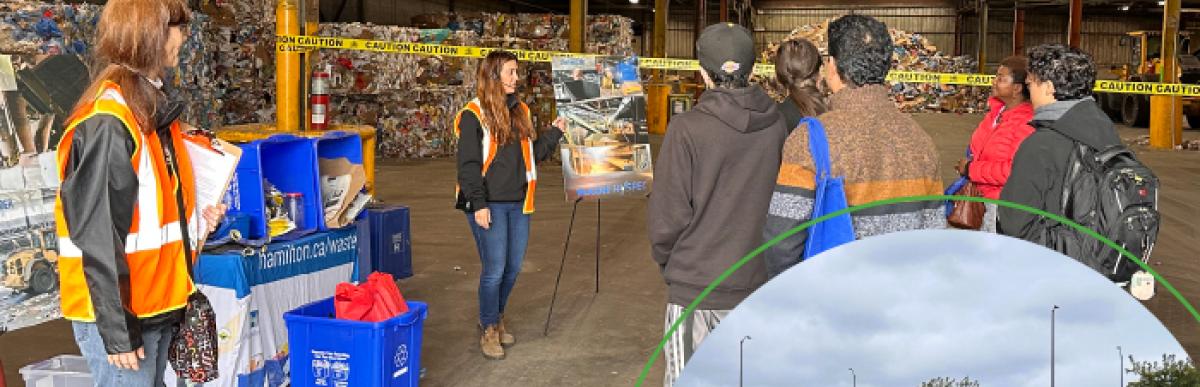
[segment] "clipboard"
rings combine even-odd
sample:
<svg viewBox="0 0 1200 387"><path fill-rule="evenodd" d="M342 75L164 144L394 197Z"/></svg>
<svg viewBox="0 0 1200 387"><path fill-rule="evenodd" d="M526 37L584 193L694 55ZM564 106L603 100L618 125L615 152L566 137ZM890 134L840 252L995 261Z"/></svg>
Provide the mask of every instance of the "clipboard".
<svg viewBox="0 0 1200 387"><path fill-rule="evenodd" d="M191 161L192 172L194 179L195 195L194 199L195 209L188 224L192 235L197 235L196 243L198 251L202 251L204 243L208 237L208 226L202 215L203 209L220 204L223 200L228 190L242 153L240 148L225 141L205 136L184 135L184 143Z"/></svg>

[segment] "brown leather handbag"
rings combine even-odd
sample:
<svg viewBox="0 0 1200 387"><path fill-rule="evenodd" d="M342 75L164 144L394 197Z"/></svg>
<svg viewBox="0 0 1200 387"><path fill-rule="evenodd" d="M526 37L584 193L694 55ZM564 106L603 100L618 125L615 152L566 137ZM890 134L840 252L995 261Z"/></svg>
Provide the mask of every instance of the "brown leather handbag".
<svg viewBox="0 0 1200 387"><path fill-rule="evenodd" d="M984 202L958 200L954 200L952 203L953 208L947 219L948 224L955 228L971 230L978 230L982 227L983 218L986 210ZM968 180L954 195L962 196L982 197L981 193L973 182Z"/></svg>

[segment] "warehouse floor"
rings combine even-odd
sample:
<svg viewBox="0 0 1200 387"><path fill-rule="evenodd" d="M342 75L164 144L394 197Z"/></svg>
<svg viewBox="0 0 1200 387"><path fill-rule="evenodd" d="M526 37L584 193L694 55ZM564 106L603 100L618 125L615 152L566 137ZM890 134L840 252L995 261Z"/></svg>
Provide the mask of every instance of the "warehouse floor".
<svg viewBox="0 0 1200 387"><path fill-rule="evenodd" d="M615 200L602 202L600 292L594 294L596 203L581 203L549 336L542 334L572 206L563 199L560 167L544 166L540 172L538 207L524 270L510 302L507 323L519 341L503 361L485 361L478 351L476 288L479 269L478 258L463 215L451 207L455 168L452 160L381 163L376 173L382 200L412 206L415 276L400 282L406 298L430 303L422 360L427 371L424 386L528 385L533 386L631 386L661 338L665 288L657 269L648 256L649 248L645 233L645 200ZM1194 302L1200 302L1200 264L1194 247L1200 240L1200 151L1151 151L1138 147L1139 154L1162 178L1161 207L1165 219L1154 259L1157 268L1177 289ZM60 320L0 336L0 356L8 381L21 386L18 367L59 353L76 353L69 325ZM938 143L945 179L953 177L952 169L980 115L923 114L914 116ZM1200 357L1200 328L1178 301L1160 288L1160 294L1146 304L1180 340L1194 359ZM661 385L661 361L651 371L647 385ZM1123 137L1137 137L1147 130L1121 129ZM1200 139L1200 131L1187 131L1184 139Z"/></svg>

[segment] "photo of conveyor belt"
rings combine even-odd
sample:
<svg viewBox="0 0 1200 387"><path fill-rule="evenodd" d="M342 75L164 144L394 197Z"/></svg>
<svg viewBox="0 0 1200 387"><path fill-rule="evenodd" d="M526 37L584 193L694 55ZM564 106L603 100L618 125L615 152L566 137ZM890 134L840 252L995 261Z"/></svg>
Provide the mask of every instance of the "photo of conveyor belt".
<svg viewBox="0 0 1200 387"><path fill-rule="evenodd" d="M582 197L639 194L644 195L652 178L652 166L646 122L646 101L637 73L637 59L620 57L585 57L581 58L555 58L553 68L558 116L566 119L568 124L561 152L568 200Z"/></svg>

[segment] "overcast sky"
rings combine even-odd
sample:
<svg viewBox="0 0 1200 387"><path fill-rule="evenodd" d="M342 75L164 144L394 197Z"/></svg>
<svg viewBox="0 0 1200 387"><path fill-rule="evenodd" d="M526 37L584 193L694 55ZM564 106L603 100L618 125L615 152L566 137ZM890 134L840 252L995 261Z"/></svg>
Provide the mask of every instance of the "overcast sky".
<svg viewBox="0 0 1200 387"><path fill-rule="evenodd" d="M934 377L970 377L985 386L1049 386L1050 375L1050 325L1052 304L1061 306L1057 313L1056 373L1058 386L1117 386L1119 375L1118 346L1137 360L1159 360L1164 352L1185 359L1187 354L1159 321L1129 295L1088 268L1057 253L1023 241L980 232L938 230L900 233L870 238L834 250L803 263L773 280L741 304L699 348L679 381L679 386L736 386L738 381L738 342L745 334L753 337L745 342L745 386L851 386L851 366L858 375L858 387L915 386ZM1160 289L1156 297L1173 297ZM1126 374L1126 383L1134 379L1134 374Z"/></svg>

